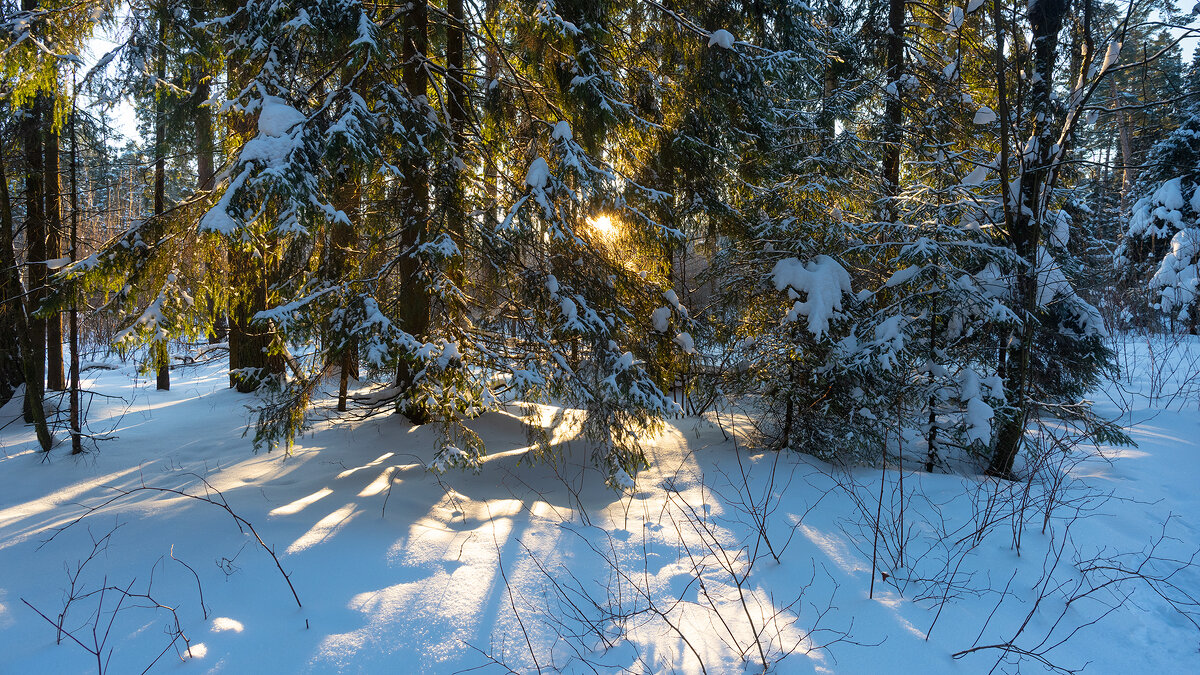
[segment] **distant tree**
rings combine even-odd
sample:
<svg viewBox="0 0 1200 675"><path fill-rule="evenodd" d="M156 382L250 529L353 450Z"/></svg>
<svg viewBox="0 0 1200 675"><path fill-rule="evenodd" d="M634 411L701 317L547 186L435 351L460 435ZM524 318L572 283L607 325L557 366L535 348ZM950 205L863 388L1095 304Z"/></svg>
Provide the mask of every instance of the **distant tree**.
<svg viewBox="0 0 1200 675"><path fill-rule="evenodd" d="M1173 323L1178 322L1193 334L1197 332L1200 309L1200 215L1200 100L1196 100L1184 110L1178 127L1150 149L1141 178L1131 190L1134 201L1121 245L1117 252L1117 267L1123 275L1147 284L1152 296L1151 304Z"/></svg>

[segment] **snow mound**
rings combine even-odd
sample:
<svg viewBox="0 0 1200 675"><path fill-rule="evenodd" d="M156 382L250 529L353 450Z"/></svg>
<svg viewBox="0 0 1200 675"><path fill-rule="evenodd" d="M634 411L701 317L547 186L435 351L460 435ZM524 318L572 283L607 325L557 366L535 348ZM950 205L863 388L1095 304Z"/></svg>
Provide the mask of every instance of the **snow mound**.
<svg viewBox="0 0 1200 675"><path fill-rule="evenodd" d="M717 46L726 49L732 49L735 39L732 33L724 29L719 29L710 34L710 38L708 44L709 47Z"/></svg>
<svg viewBox="0 0 1200 675"><path fill-rule="evenodd" d="M1154 192L1152 199L1166 209L1176 211L1182 208L1185 202L1182 193L1182 178L1175 178L1167 181Z"/></svg>
<svg viewBox="0 0 1200 675"><path fill-rule="evenodd" d="M998 118L994 110L987 106L981 106L974 116L973 123L979 125L989 124L993 122Z"/></svg>
<svg viewBox="0 0 1200 675"><path fill-rule="evenodd" d="M259 115L258 124L260 133L273 137L281 137L287 135L296 126L305 122L308 118L281 98L273 96L268 96L263 99Z"/></svg>
<svg viewBox="0 0 1200 675"><path fill-rule="evenodd" d="M240 621L227 617L217 617L213 619L211 630L214 632L224 632L228 631L237 633L241 633L244 629L243 625Z"/></svg>
<svg viewBox="0 0 1200 675"><path fill-rule="evenodd" d="M1200 293L1200 268L1196 262L1200 254L1200 240L1195 229L1187 228L1178 231L1171 238L1169 251L1163 258L1150 283L1151 288L1160 290L1160 307L1163 312L1172 314L1178 311L1177 319L1188 320L1188 309Z"/></svg>
<svg viewBox="0 0 1200 675"><path fill-rule="evenodd" d="M207 646L203 643L197 643L189 646L187 650L186 654L192 658L204 658L207 654Z"/></svg>
<svg viewBox="0 0 1200 675"><path fill-rule="evenodd" d="M550 175L550 171L546 160L541 157L537 157L531 164L528 170L525 180L526 184L533 188L540 189L544 189L548 182Z"/></svg>

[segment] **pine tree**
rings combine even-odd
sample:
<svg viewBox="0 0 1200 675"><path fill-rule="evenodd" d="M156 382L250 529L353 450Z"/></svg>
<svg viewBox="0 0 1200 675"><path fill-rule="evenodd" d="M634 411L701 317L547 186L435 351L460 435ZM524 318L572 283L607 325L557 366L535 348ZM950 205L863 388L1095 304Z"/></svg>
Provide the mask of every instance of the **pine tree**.
<svg viewBox="0 0 1200 675"><path fill-rule="evenodd" d="M5 247L17 265L23 262L29 269L27 300L7 312L19 327L25 386L25 419L35 425L42 448L48 451L52 441L40 401L48 374L50 388L64 389L61 320L51 297L49 265L59 263L62 216L58 139L69 109L63 72L66 66L76 60L99 15L88 12L67 11L55 5L24 0L20 3L0 2L0 46L5 56L0 62L0 89L9 112L5 119L20 118L19 129L24 163L21 167L26 189L23 207L26 248L24 257L11 246ZM6 182L4 205L8 244L15 244L12 195ZM10 280L9 289L20 288L20 279ZM110 9L109 3L99 3L100 14ZM47 44L55 45L53 51L43 48Z"/></svg>
<svg viewBox="0 0 1200 675"><path fill-rule="evenodd" d="M1195 101L1183 111L1177 128L1150 149L1142 177L1131 191L1135 199L1121 245L1116 254L1116 265L1120 273L1147 285L1153 296L1152 305L1171 321L1193 333L1197 331L1197 299L1200 294L1200 241L1197 230L1200 225L1200 166L1200 101ZM1193 64L1191 76L1192 86L1200 82L1197 65Z"/></svg>

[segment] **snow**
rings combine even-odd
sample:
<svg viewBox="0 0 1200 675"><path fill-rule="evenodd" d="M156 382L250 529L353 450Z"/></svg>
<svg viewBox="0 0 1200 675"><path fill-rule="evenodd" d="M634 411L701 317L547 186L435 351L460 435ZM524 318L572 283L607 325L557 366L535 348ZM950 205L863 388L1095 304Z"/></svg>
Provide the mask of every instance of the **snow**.
<svg viewBox="0 0 1200 675"><path fill-rule="evenodd" d="M966 176L962 179L961 184L965 186L976 186L982 184L986 178L990 168L984 164L976 167Z"/></svg>
<svg viewBox="0 0 1200 675"><path fill-rule="evenodd" d="M968 442L975 442L988 443L992 437L991 428L991 421L994 417L994 409L978 397L967 400L965 420L967 427L966 435Z"/></svg>
<svg viewBox="0 0 1200 675"><path fill-rule="evenodd" d="M537 157L530 165L525 178L525 183L531 187L537 189L544 189L548 182L550 175L550 171L546 160L541 157Z"/></svg>
<svg viewBox="0 0 1200 675"><path fill-rule="evenodd" d="M1114 41L1107 44L1103 65L1101 67L1101 72L1107 71L1111 66L1117 63L1122 47L1122 42Z"/></svg>
<svg viewBox="0 0 1200 675"><path fill-rule="evenodd" d="M671 316L671 312L670 308L663 306L654 310L651 315L651 321L653 328L656 332L663 333L667 332L669 325L669 320Z"/></svg>
<svg viewBox="0 0 1200 675"><path fill-rule="evenodd" d="M201 218L200 229L227 235L236 235L242 226L238 215L231 211L233 203L247 183L254 184L256 169L265 169L267 173L277 170L288 162L303 143L302 132L306 116L279 97L265 95L258 108L258 134L246 142L239 153L232 178L216 204ZM293 221L291 231L302 232L303 228ZM279 230L284 231L288 226L285 221Z"/></svg>
<svg viewBox="0 0 1200 675"><path fill-rule="evenodd" d="M989 443L992 437L991 421L994 417L994 409L984 401L980 378L976 372L969 368L964 368L959 377L959 397L965 404L963 419L966 429L966 437L969 442Z"/></svg>
<svg viewBox="0 0 1200 675"><path fill-rule="evenodd" d="M568 327L574 327L578 325L578 308L576 304L571 298L560 298L560 309L564 317L565 323Z"/></svg>
<svg viewBox="0 0 1200 675"><path fill-rule="evenodd" d="M979 125L983 125L992 123L998 118L994 110L987 106L981 106L977 111L973 119L973 123Z"/></svg>
<svg viewBox="0 0 1200 675"><path fill-rule="evenodd" d="M1185 203L1192 208L1193 213L1200 213L1196 208L1200 201L1195 190L1190 201L1185 202L1182 176L1161 183L1152 193L1137 200L1132 207L1126 234L1129 238L1154 236L1166 238L1185 226L1183 208ZM1195 189L1200 190L1200 185Z"/></svg>
<svg viewBox="0 0 1200 675"><path fill-rule="evenodd" d="M963 9L960 7L956 6L951 8L949 16L947 20L947 30L953 33L957 31L962 25L965 17Z"/></svg>
<svg viewBox="0 0 1200 675"><path fill-rule="evenodd" d="M236 233L240 227L238 219L234 218L230 212L232 201L237 192L250 177L251 170L247 167L233 179L221 196L216 205L204 214L200 223L200 230L228 235ZM252 141L244 148L241 157L245 157Z"/></svg>
<svg viewBox="0 0 1200 675"><path fill-rule="evenodd" d="M718 29L710 34L707 46L710 47L717 46L726 49L732 49L735 41L733 34L724 29Z"/></svg>
<svg viewBox="0 0 1200 675"><path fill-rule="evenodd" d="M273 96L266 96L262 101L258 119L258 127L261 134L272 137L282 137L289 134L296 126L306 121L306 116L301 113L281 98Z"/></svg>
<svg viewBox="0 0 1200 675"><path fill-rule="evenodd" d="M798 452L763 452L746 445L753 425L739 414L672 419L648 441L651 469L608 476L590 466L590 449L569 419L576 411L533 405L485 415L469 423L490 448L481 472L427 472L438 446L436 425L412 427L394 415L316 423L291 456L252 452L242 433L253 396L232 392L220 362L176 370L171 391L157 392L129 363L85 373L84 387L119 399L95 398L88 420L117 437L78 461L61 445L43 462L16 399L1 410L0 457L0 673L95 672L95 657L63 638L24 602L53 617L62 610L68 577L99 538L113 531L106 550L85 565L81 586L150 584L156 601L175 608L192 649L176 644L150 672L504 672L485 653L519 672L600 672L761 673L756 644L762 644L773 673L977 672L1047 672L1037 661L986 649L952 658L951 654L1012 639L1022 649L1067 640L1045 655L1051 663L1092 672L1200 673L1196 629L1155 592L1198 594L1200 572L1185 566L1157 588L1140 582L1105 588L1068 607L1059 591L1103 579L1078 568L1098 553L1145 552L1161 531L1168 535L1145 570L1167 574L1200 546L1200 444L1195 391L1184 390L1200 362L1200 338L1114 337L1124 379L1094 392L1101 416L1127 425L1139 447L1051 452L1061 484L1045 526L1037 499L1044 486L914 471L919 456L906 455L903 470L835 467ZM168 614L131 607L114 615L109 672L141 672L167 645ZM167 487L198 495L220 495L275 551L304 605L299 608L268 554L218 506L166 494L134 492L43 543L91 506L139 486ZM992 419L996 382L962 372L963 422L981 431ZM553 465L533 462L521 414L550 439L561 459ZM67 614L67 626L87 642L94 604L78 601ZM884 520L872 598L872 523L882 487ZM778 563L768 554L746 500L758 500ZM795 262L779 272L789 281L819 274ZM905 533L905 564L896 562L892 528ZM1026 521L1020 551L1013 549L1012 517ZM939 587L920 580L952 573L953 586ZM972 533L987 518L996 521L976 542ZM1011 516L1003 509L1014 502L1031 504ZM1039 604L1037 588L1053 589Z"/></svg>
<svg viewBox="0 0 1200 675"><path fill-rule="evenodd" d="M1096 308L1080 296L1054 257L1045 246L1038 246L1036 270L1038 278L1038 284L1036 301L1039 307L1045 307L1053 303L1062 303L1080 326L1084 335L1107 336L1107 331L1103 319Z"/></svg>
<svg viewBox="0 0 1200 675"><path fill-rule="evenodd" d="M682 309L677 293L672 289L667 289L663 294L663 298L669 302L672 306L678 310Z"/></svg>
<svg viewBox="0 0 1200 675"><path fill-rule="evenodd" d="M1174 178L1163 183L1153 194L1152 199L1164 208L1170 211L1177 211L1182 208L1185 202L1182 193L1182 178Z"/></svg>
<svg viewBox="0 0 1200 675"><path fill-rule="evenodd" d="M1036 269L1038 277L1037 302L1039 307L1046 307L1055 297L1074 294L1073 286L1062 271L1057 262L1045 247L1039 247L1037 254L1037 264Z"/></svg>
<svg viewBox="0 0 1200 675"><path fill-rule="evenodd" d="M696 354L697 352L695 347L694 340L688 332L680 332L675 336L674 341L685 354Z"/></svg>
<svg viewBox="0 0 1200 675"><path fill-rule="evenodd" d="M954 80L958 72L959 66L959 59L955 57L950 59L949 63L943 68L943 76L948 80Z"/></svg>
<svg viewBox="0 0 1200 675"><path fill-rule="evenodd" d="M820 337L826 334L835 311L842 309L842 295L852 293L849 275L841 265L828 256L820 255L806 264L795 258L783 259L776 263L771 274L776 290L790 289L794 293L804 293L808 297L803 301L797 299L784 319L785 323L796 321L801 314L808 318L807 329L815 336Z"/></svg>
<svg viewBox="0 0 1200 675"><path fill-rule="evenodd" d="M350 48L362 45L372 50L377 50L378 46L375 37L377 31L377 27L370 19L366 11L360 13L357 31L359 36L350 44Z"/></svg>
<svg viewBox="0 0 1200 675"><path fill-rule="evenodd" d="M1150 288L1159 290L1161 310L1169 315L1178 312L1177 318L1184 320L1188 318L1186 312L1200 294L1200 269L1197 264L1200 253L1200 231L1194 228L1185 228L1175 233L1171 238L1169 251L1163 257L1150 282Z"/></svg>
<svg viewBox="0 0 1200 675"><path fill-rule="evenodd" d="M1065 248L1069 242L1070 230L1070 221L1066 211L1058 210L1053 226L1050 232L1050 245L1060 248Z"/></svg>
<svg viewBox="0 0 1200 675"><path fill-rule="evenodd" d="M918 274L922 270L922 266L914 265L894 272L885 283L883 287L891 287L903 284Z"/></svg>
<svg viewBox="0 0 1200 675"><path fill-rule="evenodd" d="M614 369L619 372L628 370L634 367L636 361L634 355L630 352L626 351L620 355L614 365Z"/></svg>
<svg viewBox="0 0 1200 675"><path fill-rule="evenodd" d="M204 658L207 654L208 648L204 643L197 643L189 646L186 652L187 657L199 659Z"/></svg>
<svg viewBox="0 0 1200 675"><path fill-rule="evenodd" d="M218 617L213 619L211 628L212 632L219 632L230 631L240 633L244 631L244 626L240 621L227 617Z"/></svg>
<svg viewBox="0 0 1200 675"><path fill-rule="evenodd" d="M438 357L437 361L439 368L444 369L460 362L462 357L457 343L443 340L441 344L441 351Z"/></svg>
<svg viewBox="0 0 1200 675"><path fill-rule="evenodd" d="M555 124L552 133L552 137L554 140L565 141L570 141L574 138L569 123L566 121L560 121Z"/></svg>
<svg viewBox="0 0 1200 675"><path fill-rule="evenodd" d="M986 2L986 0L970 0L966 9L967 14L974 12Z"/></svg>

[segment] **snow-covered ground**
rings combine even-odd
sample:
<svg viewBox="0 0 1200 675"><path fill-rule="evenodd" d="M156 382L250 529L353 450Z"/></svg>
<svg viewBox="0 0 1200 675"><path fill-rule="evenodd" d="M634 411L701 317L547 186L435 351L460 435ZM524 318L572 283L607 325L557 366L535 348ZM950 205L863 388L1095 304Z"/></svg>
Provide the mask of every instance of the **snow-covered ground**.
<svg viewBox="0 0 1200 675"><path fill-rule="evenodd" d="M170 392L157 392L130 367L87 371L86 387L116 398L94 398L88 418L117 437L78 459L61 446L47 458L35 451L32 433L18 421L0 430L0 673L140 672L163 654L152 672L459 672L483 666L478 672L759 672L765 660L775 673L982 672L1038 672L1054 667L1104 673L1199 673L1200 570L1186 564L1200 545L1200 397L1192 390L1171 398L1195 374L1200 344L1127 339L1126 382L1097 393L1101 410L1128 423L1139 447L1060 453L1043 480L1031 486L910 471L840 470L806 456L749 451L737 440L738 416L675 419L650 444L653 464L624 495L612 492L586 467L589 449L566 424L546 427L563 458L554 464L527 462L530 439L516 414L489 414L473 424L491 451L481 473L428 473L434 433L390 416L355 422L322 422L298 441L295 455L253 454L245 431L253 398L230 391L220 363L178 369ZM0 425L19 415L19 399L0 411Z"/></svg>

